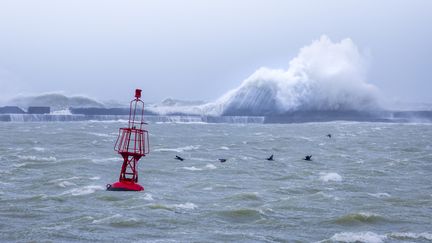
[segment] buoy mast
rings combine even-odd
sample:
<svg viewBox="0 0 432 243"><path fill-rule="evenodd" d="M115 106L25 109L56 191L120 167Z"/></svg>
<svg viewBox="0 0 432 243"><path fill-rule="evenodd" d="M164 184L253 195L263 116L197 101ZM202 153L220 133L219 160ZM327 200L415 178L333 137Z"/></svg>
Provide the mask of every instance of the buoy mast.
<svg viewBox="0 0 432 243"><path fill-rule="evenodd" d="M107 190L114 191L141 191L145 188L138 183L138 172L137 167L139 159L149 153L149 139L147 130L143 129L145 124L144 119L144 103L141 99L141 89L136 89L135 94L135 98L130 103L130 108L129 119L127 128L120 128L118 137L114 147L115 151L122 156L123 162L120 173L119 181L112 184L107 184Z"/></svg>

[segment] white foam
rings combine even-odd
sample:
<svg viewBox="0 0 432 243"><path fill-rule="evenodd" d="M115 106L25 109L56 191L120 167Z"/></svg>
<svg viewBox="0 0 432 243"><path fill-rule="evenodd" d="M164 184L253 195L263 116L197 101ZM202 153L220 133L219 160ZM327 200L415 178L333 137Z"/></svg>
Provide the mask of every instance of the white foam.
<svg viewBox="0 0 432 243"><path fill-rule="evenodd" d="M63 110L59 110L53 111L49 114L54 115L73 115L71 111L69 110L71 109L61 109Z"/></svg>
<svg viewBox="0 0 432 243"><path fill-rule="evenodd" d="M380 217L381 217L381 215L369 212L358 212L357 214L365 218Z"/></svg>
<svg viewBox="0 0 432 243"><path fill-rule="evenodd" d="M94 185L90 185L88 186L81 187L79 188L75 188L62 193L61 195L67 195L69 194L73 196L79 196L84 195L91 194L99 190L105 190L105 188L101 186Z"/></svg>
<svg viewBox="0 0 432 243"><path fill-rule="evenodd" d="M114 136L110 134L100 133L93 132L89 132L86 134L93 135L99 137L114 137Z"/></svg>
<svg viewBox="0 0 432 243"><path fill-rule="evenodd" d="M43 227L41 228L47 230L52 231L62 231L66 229L71 227L71 225L57 225L53 226L49 226Z"/></svg>
<svg viewBox="0 0 432 243"><path fill-rule="evenodd" d="M175 208L184 209L190 209L192 210L198 208L196 207L198 206L193 203L188 202L184 204L175 204L174 206Z"/></svg>
<svg viewBox="0 0 432 243"><path fill-rule="evenodd" d="M338 182L342 181L342 177L337 173L334 172L326 173L321 172L320 175L320 180L325 181L323 182L327 182L331 181Z"/></svg>
<svg viewBox="0 0 432 243"><path fill-rule="evenodd" d="M19 168L27 165L29 163L16 163L14 164L11 165L17 168Z"/></svg>
<svg viewBox="0 0 432 243"><path fill-rule="evenodd" d="M369 193L367 194L373 197L380 198L384 198L391 197L391 195L387 193Z"/></svg>
<svg viewBox="0 0 432 243"><path fill-rule="evenodd" d="M382 235L372 232L341 232L343 233L338 233L334 235L329 239L330 241L339 242L355 243L359 242L364 243L381 243L392 239L403 240L416 240L423 239L428 241L432 241L432 234L427 232L418 233L408 232L395 232ZM328 242L328 240L320 241L321 242Z"/></svg>
<svg viewBox="0 0 432 243"><path fill-rule="evenodd" d="M51 161L55 161L57 160L56 157L52 156L46 157L42 157L30 155L31 156L25 155L18 155L18 159L19 158L22 160L39 161L48 161L46 162L50 161L53 162Z"/></svg>
<svg viewBox="0 0 432 243"><path fill-rule="evenodd" d="M421 233L416 233L407 232L403 233L391 233L387 236L394 238L411 239L421 239L432 240L432 234L430 233L425 232Z"/></svg>
<svg viewBox="0 0 432 243"><path fill-rule="evenodd" d="M215 165L211 164L207 164L205 167L205 168L210 169L216 169L217 167Z"/></svg>
<svg viewBox="0 0 432 243"><path fill-rule="evenodd" d="M77 184L67 181L63 181L58 184L58 185L63 188L70 186L74 186Z"/></svg>
<svg viewBox="0 0 432 243"><path fill-rule="evenodd" d="M341 232L343 233L338 233L334 235L330 238L330 240L338 242L344 242L353 243L357 242L368 243L383 243L385 239L387 239L388 238L384 235L380 235L373 232Z"/></svg>
<svg viewBox="0 0 432 243"><path fill-rule="evenodd" d="M32 149L39 152L45 151L45 148L41 147L33 147Z"/></svg>
<svg viewBox="0 0 432 243"><path fill-rule="evenodd" d="M200 145L192 145L183 147L175 148L164 148L154 149L155 152L175 152L182 153L180 152L195 150L200 148Z"/></svg>
<svg viewBox="0 0 432 243"><path fill-rule="evenodd" d="M51 183L55 183L64 181L75 180L80 179L80 177L78 177L74 176L74 177L65 178L61 178L48 181Z"/></svg>
<svg viewBox="0 0 432 243"><path fill-rule="evenodd" d="M225 146L221 146L220 149L223 150L231 150L229 148Z"/></svg>
<svg viewBox="0 0 432 243"><path fill-rule="evenodd" d="M95 176L95 177L88 178L91 180L98 180L101 178L99 176Z"/></svg>
<svg viewBox="0 0 432 243"><path fill-rule="evenodd" d="M378 89L371 84L366 82L366 76L368 56L360 51L351 39L344 39L339 42L334 42L324 35L301 49L296 57L290 61L287 69L273 69L264 67L260 68L251 75L237 88L230 91L214 102L195 106L169 107L170 112L181 112L189 114L200 114L216 115L227 114L232 115L245 113L249 115L276 114L298 110L369 110L378 108Z"/></svg>
<svg viewBox="0 0 432 243"><path fill-rule="evenodd" d="M199 171L203 170L203 169L192 166L193 167L182 167L183 169L193 171Z"/></svg>
<svg viewBox="0 0 432 243"><path fill-rule="evenodd" d="M149 193L145 193L143 197L143 199L149 201L153 201L154 200L151 194Z"/></svg>
<svg viewBox="0 0 432 243"><path fill-rule="evenodd" d="M112 120L89 120L86 122L91 123L127 123L130 121L123 119L114 119Z"/></svg>

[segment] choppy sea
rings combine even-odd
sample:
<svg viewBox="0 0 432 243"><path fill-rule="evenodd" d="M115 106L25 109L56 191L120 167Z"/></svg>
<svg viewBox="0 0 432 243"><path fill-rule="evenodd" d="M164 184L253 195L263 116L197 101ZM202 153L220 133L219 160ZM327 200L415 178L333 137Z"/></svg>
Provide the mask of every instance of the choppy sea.
<svg viewBox="0 0 432 243"><path fill-rule="evenodd" d="M163 123L147 125L150 135L150 154L139 161L140 182L145 188L145 192L114 192L105 190L105 185L117 181L122 159L113 150L119 127L127 126L126 122L45 122L39 123L11 122L0 124L0 242L7 242L372 242L432 242L432 124L407 124L340 122L272 125L268 124L246 124ZM312 161L303 161L304 155L312 155ZM184 157L184 161L174 160L175 154ZM273 153L274 161L265 160ZM225 163L219 162L219 158L228 159Z"/></svg>

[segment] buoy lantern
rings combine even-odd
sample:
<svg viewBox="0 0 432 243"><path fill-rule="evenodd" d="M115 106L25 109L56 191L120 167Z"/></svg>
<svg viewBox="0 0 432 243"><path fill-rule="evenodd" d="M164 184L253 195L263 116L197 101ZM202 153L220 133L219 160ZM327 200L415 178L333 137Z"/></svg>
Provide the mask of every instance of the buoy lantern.
<svg viewBox="0 0 432 243"><path fill-rule="evenodd" d="M149 139L147 130L143 129L145 124L144 119L144 103L141 99L141 90L136 88L135 97L130 103L130 108L129 119L127 128L120 128L118 137L114 147L115 151L122 156L123 162L120 173L119 181L112 184L107 184L107 190L112 191L141 191L145 188L138 183L138 172L137 167L139 159L149 153Z"/></svg>

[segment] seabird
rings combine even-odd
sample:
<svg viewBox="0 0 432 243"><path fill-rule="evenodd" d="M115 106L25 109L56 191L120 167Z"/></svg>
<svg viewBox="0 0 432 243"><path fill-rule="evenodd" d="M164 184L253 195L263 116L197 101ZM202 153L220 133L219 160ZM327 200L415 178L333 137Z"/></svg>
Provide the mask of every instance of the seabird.
<svg viewBox="0 0 432 243"><path fill-rule="evenodd" d="M330 138L333 136L330 134L325 135Z"/></svg>
<svg viewBox="0 0 432 243"><path fill-rule="evenodd" d="M183 158L177 155L176 154L175 159L182 161L185 160Z"/></svg>
<svg viewBox="0 0 432 243"><path fill-rule="evenodd" d="M219 161L222 163L226 162L228 160L226 159L221 159L220 157Z"/></svg>
<svg viewBox="0 0 432 243"><path fill-rule="evenodd" d="M269 161L273 161L274 160L273 157L273 153L271 156L266 159Z"/></svg>
<svg viewBox="0 0 432 243"><path fill-rule="evenodd" d="M311 161L312 155L306 155L304 159L304 160L309 161Z"/></svg>

